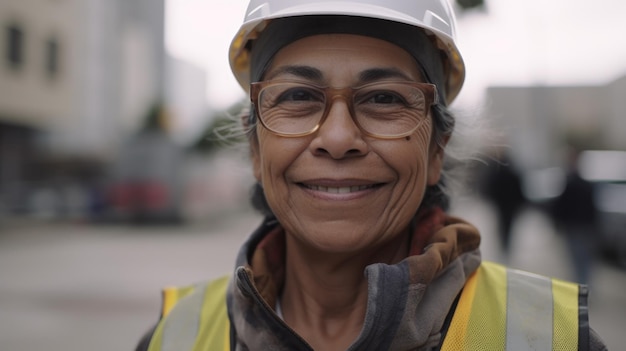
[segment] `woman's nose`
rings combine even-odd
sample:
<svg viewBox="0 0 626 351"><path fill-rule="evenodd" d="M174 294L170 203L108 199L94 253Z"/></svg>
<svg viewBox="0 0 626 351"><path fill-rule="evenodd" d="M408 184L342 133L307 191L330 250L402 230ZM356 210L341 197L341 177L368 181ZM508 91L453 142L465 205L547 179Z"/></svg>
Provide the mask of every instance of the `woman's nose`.
<svg viewBox="0 0 626 351"><path fill-rule="evenodd" d="M363 136L352 115L348 104L345 99L338 98L333 100L329 108L328 114L316 133L310 145L314 154L319 155L327 155L335 159L340 159L348 157L355 157L364 155L368 152L369 147Z"/></svg>

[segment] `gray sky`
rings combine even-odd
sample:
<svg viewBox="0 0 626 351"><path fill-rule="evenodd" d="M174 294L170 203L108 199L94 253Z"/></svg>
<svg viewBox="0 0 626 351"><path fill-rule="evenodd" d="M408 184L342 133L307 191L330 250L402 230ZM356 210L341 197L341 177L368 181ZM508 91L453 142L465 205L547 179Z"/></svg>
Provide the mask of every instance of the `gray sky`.
<svg viewBox="0 0 626 351"><path fill-rule="evenodd" d="M458 44L466 63L467 73L465 85L456 103L460 107L474 108L481 104L484 90L488 85L575 85L604 84L626 74L626 0L526 0L522 1L500 0L486 0L488 8L488 13L476 12L457 16L458 21L457 32ZM167 0L167 27L166 42L168 50L172 55L206 68L208 83L207 99L212 108L224 108L244 95L229 71L227 56L229 43L242 21L248 0Z"/></svg>

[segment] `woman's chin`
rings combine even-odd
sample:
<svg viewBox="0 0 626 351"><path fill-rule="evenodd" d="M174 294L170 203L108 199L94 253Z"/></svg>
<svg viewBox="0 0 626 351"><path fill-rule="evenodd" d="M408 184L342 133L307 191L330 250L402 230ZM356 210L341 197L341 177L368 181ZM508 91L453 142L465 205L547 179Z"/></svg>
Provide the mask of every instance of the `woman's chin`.
<svg viewBox="0 0 626 351"><path fill-rule="evenodd" d="M378 245L383 241L389 240L381 229L377 229L375 223L367 223L367 221L353 221L344 219L340 221L324 222L317 221L306 227L306 231L288 231L287 235L292 235L295 239L306 247L314 250L331 254L335 253L339 254L356 253Z"/></svg>

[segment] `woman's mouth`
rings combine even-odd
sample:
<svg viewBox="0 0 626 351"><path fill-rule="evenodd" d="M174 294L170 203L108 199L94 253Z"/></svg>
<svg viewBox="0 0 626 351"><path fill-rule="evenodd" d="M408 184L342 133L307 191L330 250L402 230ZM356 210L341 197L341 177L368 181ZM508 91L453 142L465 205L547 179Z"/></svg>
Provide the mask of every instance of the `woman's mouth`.
<svg viewBox="0 0 626 351"><path fill-rule="evenodd" d="M337 187L316 185L306 184L300 184L304 187L311 190L316 191L334 194L345 194L352 193L374 188L378 186L377 184L363 185L345 186Z"/></svg>

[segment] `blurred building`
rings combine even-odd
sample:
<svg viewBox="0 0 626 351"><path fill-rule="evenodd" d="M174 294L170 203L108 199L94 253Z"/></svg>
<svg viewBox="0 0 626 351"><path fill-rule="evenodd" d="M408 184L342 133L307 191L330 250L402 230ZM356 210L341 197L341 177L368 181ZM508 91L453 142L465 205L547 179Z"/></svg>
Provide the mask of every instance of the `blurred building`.
<svg viewBox="0 0 626 351"><path fill-rule="evenodd" d="M89 184L102 173L100 168L114 156L119 142L139 128L148 109L156 102L163 99L166 74L164 40L164 0L61 0L55 1L33 0L0 0L0 213L32 207L32 202L55 202L49 199L59 196L59 186L73 202L81 201L70 188Z"/></svg>
<svg viewBox="0 0 626 351"><path fill-rule="evenodd" d="M165 94L167 98L167 106L173 117L169 127L171 135L178 143L187 145L196 141L204 131L206 124L210 122L210 116L216 112L210 113L207 98L207 79L205 69L186 61L169 55L166 60L167 74L166 79Z"/></svg>
<svg viewBox="0 0 626 351"><path fill-rule="evenodd" d="M582 149L603 149L626 150L626 122L623 117L626 112L626 76L604 85L594 86L540 86L518 87L490 87L487 92L488 113L497 131L503 133L503 142L511 147L510 153L520 167L524 170L563 166L567 144L573 144Z"/></svg>

